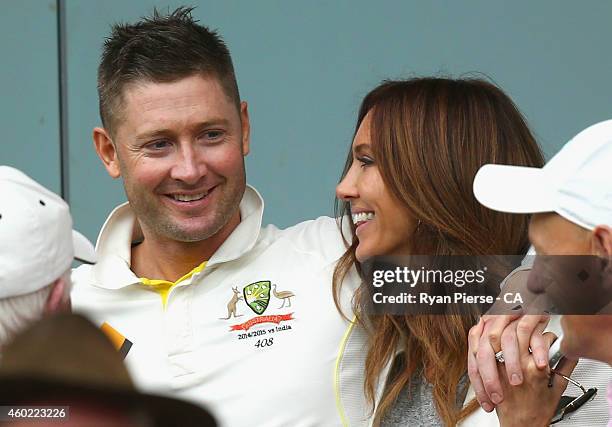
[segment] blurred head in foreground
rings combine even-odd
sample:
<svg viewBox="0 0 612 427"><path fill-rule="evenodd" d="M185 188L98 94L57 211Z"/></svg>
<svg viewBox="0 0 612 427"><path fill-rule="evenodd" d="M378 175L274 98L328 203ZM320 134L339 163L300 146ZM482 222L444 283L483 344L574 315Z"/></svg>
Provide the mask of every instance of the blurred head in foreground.
<svg viewBox="0 0 612 427"><path fill-rule="evenodd" d="M50 317L37 323L17 336L5 349L0 366L0 401L13 407L24 406L37 406L54 407L63 426L95 426L133 427L180 425L185 426L216 426L215 421L207 411L195 405L175 399L141 393L136 390L121 357L104 334L81 315L65 313ZM10 426L45 425L45 420L16 420ZM49 425L57 425L58 418L49 418Z"/></svg>

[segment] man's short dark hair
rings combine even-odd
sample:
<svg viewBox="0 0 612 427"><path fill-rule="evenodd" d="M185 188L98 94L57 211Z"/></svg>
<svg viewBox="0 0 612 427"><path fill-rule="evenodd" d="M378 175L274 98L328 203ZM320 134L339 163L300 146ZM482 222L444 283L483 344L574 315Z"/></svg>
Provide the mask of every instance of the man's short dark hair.
<svg viewBox="0 0 612 427"><path fill-rule="evenodd" d="M225 43L217 33L199 24L191 15L192 7L180 7L171 13L163 16L155 9L152 17L145 17L133 24L117 24L113 26L110 36L105 41L98 71L98 90L100 114L103 126L112 133L118 123L123 92L127 85L138 81L161 82L172 82L196 74L217 78L226 94L239 108L240 98L230 53Z"/></svg>

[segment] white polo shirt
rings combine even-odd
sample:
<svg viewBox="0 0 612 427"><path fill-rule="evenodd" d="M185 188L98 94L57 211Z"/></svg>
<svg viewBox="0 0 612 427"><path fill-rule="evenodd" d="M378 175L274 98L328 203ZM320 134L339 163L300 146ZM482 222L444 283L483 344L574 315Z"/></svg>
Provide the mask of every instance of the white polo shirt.
<svg viewBox="0 0 612 427"><path fill-rule="evenodd" d="M125 361L137 385L148 392L166 393L205 405L213 412L222 426L334 426L343 424L336 384L339 376L336 367L349 323L340 316L333 302L331 282L335 263L346 249L334 218L323 217L282 230L270 225L262 228L263 199L251 186L247 188L240 206L241 223L204 266L169 289L165 307L159 294L141 282L130 269L131 243L138 240L139 228L128 204L121 205L112 212L101 230L97 245L98 262L95 266L83 265L73 272L73 308L87 315L100 325L106 323L133 343ZM346 285L342 300L346 313L350 313L350 296L358 283L353 276ZM350 366L352 378L364 374L363 365Z"/></svg>

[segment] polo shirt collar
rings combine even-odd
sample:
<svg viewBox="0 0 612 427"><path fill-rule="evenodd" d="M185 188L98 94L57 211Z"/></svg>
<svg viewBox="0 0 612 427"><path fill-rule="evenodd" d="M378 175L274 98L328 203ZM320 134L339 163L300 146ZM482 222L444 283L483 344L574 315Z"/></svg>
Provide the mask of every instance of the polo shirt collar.
<svg viewBox="0 0 612 427"><path fill-rule="evenodd" d="M117 289L140 282L138 278L130 269L132 243L142 240L142 233L134 214L128 202L120 205L113 210L102 227L96 245L96 250L98 261L92 268L95 285L107 289ZM237 259L252 249L258 239L261 228L264 206L263 198L255 188L247 185L239 207L242 221L207 262L207 269L214 265Z"/></svg>

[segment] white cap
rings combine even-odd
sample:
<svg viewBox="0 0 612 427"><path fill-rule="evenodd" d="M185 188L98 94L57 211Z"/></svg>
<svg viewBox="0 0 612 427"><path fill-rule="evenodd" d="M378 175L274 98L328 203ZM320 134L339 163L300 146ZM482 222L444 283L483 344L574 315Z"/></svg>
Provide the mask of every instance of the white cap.
<svg viewBox="0 0 612 427"><path fill-rule="evenodd" d="M95 252L93 246L86 237L72 229L72 220L68 205L59 196L45 188L20 171L9 166L0 166L0 298L22 295L36 291L52 283L70 268L73 259L91 263L95 262Z"/></svg>
<svg viewBox="0 0 612 427"><path fill-rule="evenodd" d="M612 225L612 119L591 126L574 137L542 168L535 168L489 164L481 167L474 179L473 189L476 199L485 206L494 210L513 213L526 213L555 212L572 222L589 230L593 229L598 225Z"/></svg>

